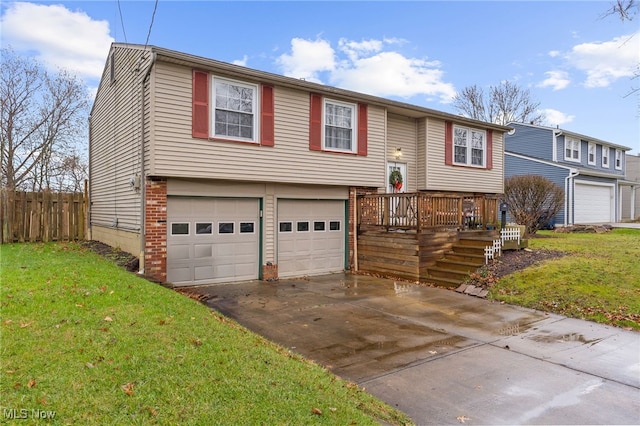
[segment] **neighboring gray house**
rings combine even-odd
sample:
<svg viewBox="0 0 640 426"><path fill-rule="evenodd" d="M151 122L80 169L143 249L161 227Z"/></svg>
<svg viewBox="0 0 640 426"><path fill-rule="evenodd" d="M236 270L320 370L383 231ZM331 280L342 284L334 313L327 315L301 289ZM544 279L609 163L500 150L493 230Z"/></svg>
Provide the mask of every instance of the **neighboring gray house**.
<svg viewBox="0 0 640 426"><path fill-rule="evenodd" d="M555 225L563 225L616 222L621 219L622 203L621 188L628 185L625 179L625 154L630 148L563 129L520 123L508 123L514 130L505 136L505 178L517 175L535 174L544 176L563 188L565 192L565 201L564 208L555 218Z"/></svg>
<svg viewBox="0 0 640 426"><path fill-rule="evenodd" d="M636 155L627 154L626 157L626 175L625 173L626 184L621 187L621 197L622 203L621 220L635 220L640 219L640 191L638 191L640 188L640 154Z"/></svg>

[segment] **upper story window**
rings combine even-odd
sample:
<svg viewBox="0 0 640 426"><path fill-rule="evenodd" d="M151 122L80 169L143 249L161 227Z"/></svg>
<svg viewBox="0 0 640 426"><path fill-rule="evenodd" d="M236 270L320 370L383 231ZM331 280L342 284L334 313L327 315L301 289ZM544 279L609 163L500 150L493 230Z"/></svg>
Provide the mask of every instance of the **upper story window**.
<svg viewBox="0 0 640 426"><path fill-rule="evenodd" d="M255 84L212 76L207 72L194 69L192 74L192 137L203 139L216 139L230 141L257 143L263 146L273 147L275 143L274 132L275 127L274 94L274 87L266 84Z"/></svg>
<svg viewBox="0 0 640 426"><path fill-rule="evenodd" d="M243 140L252 142L256 141L257 113L257 86L214 77L213 82L213 94L214 104L212 121L214 122L213 131L213 137Z"/></svg>
<svg viewBox="0 0 640 426"><path fill-rule="evenodd" d="M602 149L602 167L607 168L609 168L609 148L605 146L603 146Z"/></svg>
<svg viewBox="0 0 640 426"><path fill-rule="evenodd" d="M564 141L565 149L565 160L568 161L580 162L580 140L574 139L569 137L565 137L565 143Z"/></svg>
<svg viewBox="0 0 640 426"><path fill-rule="evenodd" d="M309 134L309 149L313 151L328 151L349 154L356 154L360 156L367 156L368 132L368 104L352 103L325 98L321 95L316 93L310 93Z"/></svg>
<svg viewBox="0 0 640 426"><path fill-rule="evenodd" d="M354 133L355 116L356 106L353 104L344 103L325 99L324 104L324 149L351 152L355 152Z"/></svg>
<svg viewBox="0 0 640 426"><path fill-rule="evenodd" d="M485 131L458 126L454 126L454 164L484 167L485 162L486 142L486 135Z"/></svg>
<svg viewBox="0 0 640 426"><path fill-rule="evenodd" d="M591 165L595 165L596 163L596 146L595 144L590 142L588 145L588 164Z"/></svg>
<svg viewBox="0 0 640 426"><path fill-rule="evenodd" d="M622 170L622 150L620 150L616 149L615 154L615 169L618 170Z"/></svg>

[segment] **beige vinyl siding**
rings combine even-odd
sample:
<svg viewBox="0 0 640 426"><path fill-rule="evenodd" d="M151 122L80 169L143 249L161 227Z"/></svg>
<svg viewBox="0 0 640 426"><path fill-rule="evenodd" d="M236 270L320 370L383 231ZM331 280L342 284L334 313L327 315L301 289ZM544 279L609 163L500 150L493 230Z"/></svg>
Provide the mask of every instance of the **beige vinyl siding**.
<svg viewBox="0 0 640 426"><path fill-rule="evenodd" d="M398 163L403 163L407 164L407 169L408 181L405 183L407 192L413 192L417 190L417 177L418 179L417 166L416 121L412 118L389 114L387 120L387 127L388 131L387 142L387 156L389 164ZM396 161L395 154L396 148L401 148L402 152L402 157Z"/></svg>
<svg viewBox="0 0 640 426"><path fill-rule="evenodd" d="M384 186L385 167L384 160L384 127L385 109L369 105L368 153L366 157L356 155L309 151L309 92L279 87L274 87L275 111L275 147L262 147L256 144L196 139L191 137L191 95L192 69L158 61L155 70L155 122L151 174L167 176L224 179L236 179L248 181L273 182L283 181L302 184ZM236 80L242 81L241 76L234 76Z"/></svg>
<svg viewBox="0 0 640 426"><path fill-rule="evenodd" d="M142 94L141 89L142 73L148 64L150 53L146 53L147 62L139 63L142 50L115 48L116 68L116 76L114 84L109 77L111 55L108 59L94 105L91 118L90 183L91 211L91 226L103 226L123 230L139 232L141 225L141 192L134 190L130 182L134 178L141 175L141 152L142 128L141 124Z"/></svg>
<svg viewBox="0 0 640 426"><path fill-rule="evenodd" d="M493 131L493 156L492 161L494 166L491 170L470 167L452 166L445 164L445 120L429 118L426 124L426 136L427 140L426 159L426 190L441 191L503 193L503 183L504 167L503 158L503 134L497 131Z"/></svg>
<svg viewBox="0 0 640 426"><path fill-rule="evenodd" d="M330 200L348 200L348 187L328 186L293 185L269 183L245 183L229 181L219 181L195 179L169 179L167 183L167 192L169 196L221 197L230 198L236 197L263 198L263 263L276 261L276 249L275 245L277 228L276 207L277 199L307 199Z"/></svg>
<svg viewBox="0 0 640 426"><path fill-rule="evenodd" d="M426 139L427 127L426 129L427 119L420 119L417 123L417 145L416 149L417 157L417 190L422 190L426 189L426 185L427 159L426 161L427 153Z"/></svg>

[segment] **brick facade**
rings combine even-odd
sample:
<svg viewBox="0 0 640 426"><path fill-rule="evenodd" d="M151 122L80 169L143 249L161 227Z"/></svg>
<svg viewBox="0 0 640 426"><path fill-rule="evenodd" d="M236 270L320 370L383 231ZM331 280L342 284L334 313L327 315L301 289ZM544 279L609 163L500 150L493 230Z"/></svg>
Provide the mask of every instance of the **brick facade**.
<svg viewBox="0 0 640 426"><path fill-rule="evenodd" d="M166 282L167 272L167 182L165 178L150 178L146 180L145 191L145 244L144 265L145 275L149 276L162 282Z"/></svg>
<svg viewBox="0 0 640 426"><path fill-rule="evenodd" d="M277 280L278 278L278 265L276 264L271 264L270 262L265 265L262 265L262 280L266 281L270 281Z"/></svg>

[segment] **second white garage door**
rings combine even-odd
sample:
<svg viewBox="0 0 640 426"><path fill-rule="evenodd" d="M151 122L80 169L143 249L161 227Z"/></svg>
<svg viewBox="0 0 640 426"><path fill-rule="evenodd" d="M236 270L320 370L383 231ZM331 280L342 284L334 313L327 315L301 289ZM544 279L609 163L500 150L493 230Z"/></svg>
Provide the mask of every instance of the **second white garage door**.
<svg viewBox="0 0 640 426"><path fill-rule="evenodd" d="M613 186L596 185L592 184L575 182L574 205L574 221L576 224L597 223L608 223L614 221Z"/></svg>
<svg viewBox="0 0 640 426"><path fill-rule="evenodd" d="M339 200L279 200L277 205L278 211L277 233L278 237L278 273L280 277L288 277L319 274L343 271L345 266L345 201Z"/></svg>

